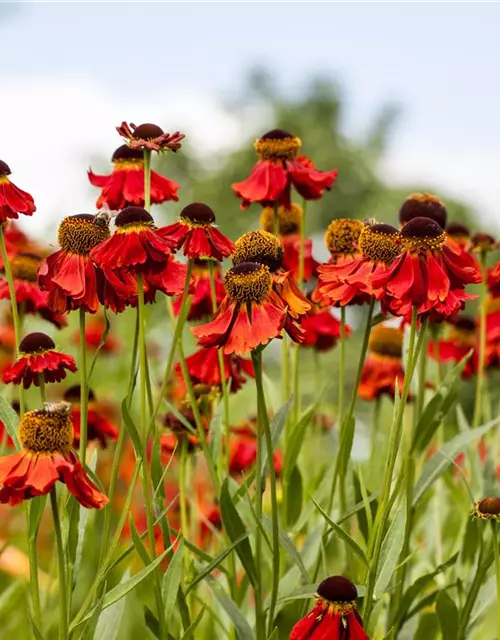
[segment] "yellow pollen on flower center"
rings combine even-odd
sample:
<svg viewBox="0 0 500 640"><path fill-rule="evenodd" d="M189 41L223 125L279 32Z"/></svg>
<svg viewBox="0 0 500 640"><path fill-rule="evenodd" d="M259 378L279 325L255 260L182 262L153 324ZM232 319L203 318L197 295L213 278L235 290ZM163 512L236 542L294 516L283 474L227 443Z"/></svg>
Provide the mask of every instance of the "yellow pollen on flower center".
<svg viewBox="0 0 500 640"><path fill-rule="evenodd" d="M392 263L398 256L401 252L401 245L399 241L399 236L396 229L392 230L393 228L388 225L379 224L381 225L366 226L363 230L359 237L359 247L363 256L368 259L374 262L382 262L386 264ZM387 231L384 227L388 227Z"/></svg>
<svg viewBox="0 0 500 640"><path fill-rule="evenodd" d="M447 235L443 232L439 237L403 237L402 240L405 247L412 252L439 252L443 246Z"/></svg>
<svg viewBox="0 0 500 640"><path fill-rule="evenodd" d="M95 216L88 214L81 214L64 218L59 227L58 234L58 242L62 248L73 253L87 256L91 249L100 243L109 238L110 234L109 227L109 222L107 218L103 216Z"/></svg>
<svg viewBox="0 0 500 640"><path fill-rule="evenodd" d="M113 161L115 171L124 171L143 170L144 166L144 160L124 160L118 159Z"/></svg>
<svg viewBox="0 0 500 640"><path fill-rule="evenodd" d="M272 278L268 267L262 264L248 263L241 263L227 272L224 279L225 288L229 297L235 302L242 303L261 302L271 292L272 286Z"/></svg>
<svg viewBox="0 0 500 640"><path fill-rule="evenodd" d="M233 264L236 265L247 262L266 264L272 272L280 268L283 260L283 250L280 241L271 233L261 230L251 232L247 233L240 237L235 243L232 256Z"/></svg>
<svg viewBox="0 0 500 640"><path fill-rule="evenodd" d="M372 329L369 340L369 349L374 353L380 355L401 358L403 346L403 334L398 328L380 325L377 325Z"/></svg>
<svg viewBox="0 0 500 640"><path fill-rule="evenodd" d="M343 616L351 614L355 608L355 602L332 602L320 596L316 596L316 600L325 608L325 613L326 609L330 615L335 616Z"/></svg>
<svg viewBox="0 0 500 640"><path fill-rule="evenodd" d="M116 226L115 233L120 234L141 233L148 229L154 230L157 227L152 223L130 223L120 226Z"/></svg>
<svg viewBox="0 0 500 640"><path fill-rule="evenodd" d="M73 426L69 414L69 410L59 410L44 409L26 412L19 426L19 439L23 447L29 451L35 453L45 453L64 452L73 443Z"/></svg>
<svg viewBox="0 0 500 640"><path fill-rule="evenodd" d="M359 220L344 218L340 218L332 221L325 232L325 244L330 253L334 254L353 255L357 250L358 242L360 235L363 230L365 225Z"/></svg>
<svg viewBox="0 0 500 640"><path fill-rule="evenodd" d="M261 138L255 141L255 149L261 160L293 159L297 156L301 146L301 140L297 137L288 137L276 139L269 138L263 139Z"/></svg>

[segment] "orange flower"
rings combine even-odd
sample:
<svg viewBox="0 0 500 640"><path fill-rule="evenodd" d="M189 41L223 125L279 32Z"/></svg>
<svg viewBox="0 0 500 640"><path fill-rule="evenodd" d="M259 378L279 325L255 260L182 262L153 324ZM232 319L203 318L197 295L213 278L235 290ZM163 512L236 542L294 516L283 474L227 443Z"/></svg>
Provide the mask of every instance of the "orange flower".
<svg viewBox="0 0 500 640"><path fill-rule="evenodd" d="M58 405L46 405L44 409L26 412L19 426L19 439L22 446L22 451L0 458L0 502L15 505L36 496L48 494L58 480L67 485L69 491L84 507L101 509L109 500L90 479L71 446L73 438L73 427L69 417L70 405L64 402Z"/></svg>
<svg viewBox="0 0 500 640"><path fill-rule="evenodd" d="M89 388L87 413L88 441L98 441L102 448L106 448L108 440L117 440L119 433L119 429L109 419L106 414L105 408L98 402L92 389ZM81 418L81 410L80 401L81 395L80 385L74 385L66 390L64 394L64 400L72 404L70 417L73 425L74 435L73 446L78 447L80 440Z"/></svg>
<svg viewBox="0 0 500 640"><path fill-rule="evenodd" d="M213 309L210 279L210 275L208 266L209 260L195 260L193 262L191 287L192 291L191 302L186 320L200 320L208 316L212 315ZM221 274L219 262L211 261L213 264L215 297L217 306L221 303L225 296L225 290ZM174 302L173 307L175 314L179 315L181 309L182 295L176 298Z"/></svg>
<svg viewBox="0 0 500 640"><path fill-rule="evenodd" d="M477 372L478 361L477 344L477 325L476 321L473 317L466 315L461 315L450 321L448 335L445 339L438 341L437 348L433 341L429 341L428 352L429 356L434 359L444 363L451 362L458 363L473 349L473 354L466 363L462 373L462 378L468 379Z"/></svg>
<svg viewBox="0 0 500 640"><path fill-rule="evenodd" d="M363 367L360 383L357 393L359 397L365 400L373 400L379 398L383 393L395 398L396 383L401 394L404 382L404 371L402 361L403 333L400 329L380 324L372 329L369 342L369 352Z"/></svg>

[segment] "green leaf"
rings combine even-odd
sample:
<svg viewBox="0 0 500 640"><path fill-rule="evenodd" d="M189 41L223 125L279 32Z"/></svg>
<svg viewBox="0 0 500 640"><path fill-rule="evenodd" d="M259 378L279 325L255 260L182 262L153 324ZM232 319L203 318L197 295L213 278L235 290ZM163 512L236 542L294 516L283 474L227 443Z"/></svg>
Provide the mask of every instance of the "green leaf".
<svg viewBox="0 0 500 640"><path fill-rule="evenodd" d="M406 522L406 506L403 500L401 501L393 519L385 535L382 545L375 586L375 595L378 599L384 594L393 576L399 561L400 554L403 548Z"/></svg>
<svg viewBox="0 0 500 640"><path fill-rule="evenodd" d="M19 417L10 404L4 397L0 395L0 421L4 424L8 434L13 441L16 449L19 452L22 448L17 436L19 421Z"/></svg>
<svg viewBox="0 0 500 640"><path fill-rule="evenodd" d="M292 429L287 444L286 454L284 462L284 469L283 474L285 479L289 478L293 471L297 462L304 440L304 435L307 428L310 423L316 408L316 404L313 404L305 410Z"/></svg>
<svg viewBox="0 0 500 640"><path fill-rule="evenodd" d="M480 427L459 434L445 444L426 462L419 478L415 486L414 493L413 507L415 507L427 490L446 469L450 464L450 459L452 460L462 449L470 443L479 438L500 423L500 417Z"/></svg>
<svg viewBox="0 0 500 640"><path fill-rule="evenodd" d="M162 599L164 606L164 610L165 622L168 628L172 613L173 613L181 578L184 555L184 545L183 540L181 537L178 547L169 563L166 573L164 575L162 583Z"/></svg>
<svg viewBox="0 0 500 640"><path fill-rule="evenodd" d="M139 434L135 425L130 415L129 409L127 405L129 400L126 397L122 402L121 406L121 410L124 424L131 438L134 448L137 457L143 458L143 448Z"/></svg>
<svg viewBox="0 0 500 640"><path fill-rule="evenodd" d="M425 450L441 423L458 399L458 383L465 365L472 353L471 351L447 374L438 389L436 393L426 406L416 428L411 448L411 453L420 452Z"/></svg>
<svg viewBox="0 0 500 640"><path fill-rule="evenodd" d="M443 640L456 640L459 636L459 614L458 609L454 601L446 590L442 590L439 594L436 601L436 611L441 629Z"/></svg>
<svg viewBox="0 0 500 640"><path fill-rule="evenodd" d="M36 497L29 502L29 536L31 540L35 540L37 535L40 522L42 516L45 508L47 499L47 495Z"/></svg>
<svg viewBox="0 0 500 640"><path fill-rule="evenodd" d="M95 636L96 629L98 622L99 618L101 614L104 597L103 595L98 601L92 616L87 622L83 630L80 640L94 640Z"/></svg>
<svg viewBox="0 0 500 640"><path fill-rule="evenodd" d="M286 596L278 598L277 604L281 604L292 600L311 599L315 597L317 593L318 584L309 584L305 585Z"/></svg>
<svg viewBox="0 0 500 640"><path fill-rule="evenodd" d="M251 547L248 538L243 536L246 532L246 528L240 516L233 503L229 491L228 478L226 478L221 488L220 505L223 524L229 538L233 543L242 537L240 542L236 545L235 549L253 586L257 583L257 570L255 565Z"/></svg>
<svg viewBox="0 0 500 640"><path fill-rule="evenodd" d="M130 578L126 582L118 584L118 585L105 594L103 602L103 610L109 607L116 602L123 598L131 591L135 588L158 567L173 547L172 545L162 553L158 557L139 572ZM95 606L79 621L77 625L71 625L71 631L75 627L80 625L91 617L95 610Z"/></svg>
<svg viewBox="0 0 500 640"><path fill-rule="evenodd" d="M136 550L144 565L147 566L151 561L150 555L149 555L145 546L142 540L142 536L138 532L132 514L130 514L129 519L129 525L133 544Z"/></svg>
<svg viewBox="0 0 500 640"><path fill-rule="evenodd" d="M342 428L343 432L340 442L339 450L337 455L340 456L339 471L341 477L346 475L349 462L351 458L351 453L354 439L355 425L355 420L354 416L352 416Z"/></svg>
<svg viewBox="0 0 500 640"><path fill-rule="evenodd" d="M25 583L21 581L15 581L0 592L0 612L4 617L10 611L17 607L19 601L24 595L26 587Z"/></svg>
<svg viewBox="0 0 500 640"><path fill-rule="evenodd" d="M268 454L265 441L262 442L262 469L261 473L264 479L267 475L267 470L270 464L273 464L273 457L274 449L276 446L286 424L287 418L291 409L293 398L290 398L285 404L280 407L270 425L273 451Z"/></svg>
<svg viewBox="0 0 500 640"><path fill-rule="evenodd" d="M233 623L236 632L239 640L255 640L250 626L241 612L239 607L211 576L207 576L207 581L214 595L221 605Z"/></svg>
<svg viewBox="0 0 500 640"><path fill-rule="evenodd" d="M99 617L95 635L100 640L115 640L118 638L118 634L126 603L126 598L124 597L105 609L103 601L103 609ZM124 583L130 578L130 572L127 568L120 581L120 585Z"/></svg>
<svg viewBox="0 0 500 640"><path fill-rule="evenodd" d="M28 610L28 615L34 640L46 640L37 626L32 615L31 611Z"/></svg>
<svg viewBox="0 0 500 640"><path fill-rule="evenodd" d="M368 567L369 563L365 553L358 544L342 527L332 520L328 514L323 509L313 498L311 498L316 507L326 521L337 535L337 536L343 540L346 544L361 561Z"/></svg>
<svg viewBox="0 0 500 640"><path fill-rule="evenodd" d="M422 615L419 621L419 625L418 626L413 640L438 640L439 636L439 626L437 617L435 613L431 612Z"/></svg>
<svg viewBox="0 0 500 640"><path fill-rule="evenodd" d="M302 575L302 579L306 584L309 580L309 576L306 568L305 567L301 556L295 545L286 533L285 533L280 526L279 531L279 541L281 545L299 569ZM265 516L263 519L264 524L269 533L272 531L272 522L270 518Z"/></svg>
<svg viewBox="0 0 500 640"><path fill-rule="evenodd" d="M362 486L362 480L361 471L353 470L353 479L354 495L356 503L360 508L356 509L356 513L358 525L363 536L366 541L369 539L370 532L369 519L369 513L371 516L371 522L373 523L378 507L378 502L376 499L374 494L368 494L366 487Z"/></svg>
<svg viewBox="0 0 500 640"><path fill-rule="evenodd" d="M303 488L302 475L297 465L293 467L288 480L288 487L287 487L289 498L287 501L287 509L286 518L288 527L292 527L296 522L300 516L302 510L303 494Z"/></svg>
<svg viewBox="0 0 500 640"><path fill-rule="evenodd" d="M198 626L202 619L206 609L206 605L203 606L195 619L188 627L185 631L180 640L186 640L189 638L193 638L193 633Z"/></svg>

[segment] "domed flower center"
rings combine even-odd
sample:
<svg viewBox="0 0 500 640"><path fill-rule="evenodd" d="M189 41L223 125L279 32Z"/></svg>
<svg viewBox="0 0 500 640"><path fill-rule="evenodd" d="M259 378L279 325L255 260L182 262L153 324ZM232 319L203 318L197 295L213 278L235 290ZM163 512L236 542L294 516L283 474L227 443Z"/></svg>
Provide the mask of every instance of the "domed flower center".
<svg viewBox="0 0 500 640"><path fill-rule="evenodd" d="M235 243L232 256L233 264L238 265L242 263L260 263L268 266L270 271L274 272L281 267L283 258L283 250L280 241L271 233L262 230L258 230L244 234Z"/></svg>
<svg viewBox="0 0 500 640"><path fill-rule="evenodd" d="M9 166L5 162L0 160L0 178L5 177L11 174L11 171Z"/></svg>
<svg viewBox="0 0 500 640"><path fill-rule="evenodd" d="M325 244L327 249L334 255L340 254L343 255L353 255L358 249L358 241L361 233L365 226L361 221L353 219L343 218L332 220L325 233Z"/></svg>
<svg viewBox="0 0 500 640"><path fill-rule="evenodd" d="M158 126L154 124L149 123L145 123L136 127L133 132L135 139L151 140L155 139L163 135L164 131Z"/></svg>
<svg viewBox="0 0 500 640"><path fill-rule="evenodd" d="M369 340L369 349L374 353L383 356L388 356L398 358L402 358L403 342L403 332L397 328L380 325L377 325L372 329Z"/></svg>
<svg viewBox="0 0 500 640"><path fill-rule="evenodd" d="M400 208L399 217L401 224L404 224L415 218L422 217L430 218L434 221L443 229L445 228L447 219L447 213L445 205L440 199L433 195L428 193L416 193L409 196Z"/></svg>
<svg viewBox="0 0 500 640"><path fill-rule="evenodd" d="M41 257L35 254L27 253L22 253L13 256L10 263L12 272L14 279L23 280L33 283L37 281L37 273L40 266L43 261Z"/></svg>
<svg viewBox="0 0 500 640"><path fill-rule="evenodd" d="M294 136L286 130L274 129L261 136L255 143L255 149L261 160L270 160L293 159L297 156L301 146L301 142L299 138Z"/></svg>
<svg viewBox="0 0 500 640"><path fill-rule="evenodd" d="M451 326L449 338L456 342L458 346L467 347L472 347L475 345L477 333L477 327L475 319L472 316L462 315L455 320Z"/></svg>
<svg viewBox="0 0 500 640"><path fill-rule="evenodd" d="M272 278L269 269L266 265L249 262L244 262L228 270L224 279L225 288L230 298L235 302L242 303L260 302L270 293L272 286Z"/></svg>
<svg viewBox="0 0 500 640"><path fill-rule="evenodd" d="M404 225L400 231L400 235L406 248L414 252L419 252L440 251L445 241L446 235L438 223L427 217L418 217L411 220Z"/></svg>
<svg viewBox="0 0 500 640"><path fill-rule="evenodd" d="M357 595L357 590L354 584L348 579L343 576L331 576L320 583L317 589L317 593L319 600L324 602L325 606L331 607L333 604L334 612L338 614L345 615L353 611Z"/></svg>
<svg viewBox="0 0 500 640"><path fill-rule="evenodd" d="M82 255L87 255L93 247L109 238L110 234L109 227L109 221L107 217L102 215L81 214L65 217L59 226L58 235L58 241L63 250Z"/></svg>
<svg viewBox="0 0 500 640"><path fill-rule="evenodd" d="M32 332L34 333L27 334L20 343L19 350L22 354L28 354L26 355L35 354L51 350L55 348L55 344L51 338L45 334L40 332Z"/></svg>
<svg viewBox="0 0 500 640"><path fill-rule="evenodd" d="M80 385L73 385L66 390L63 397L65 401L72 404L76 404L80 403L81 395L81 389ZM88 388L88 398L90 402L95 400L95 395L92 389Z"/></svg>
<svg viewBox="0 0 500 640"><path fill-rule="evenodd" d="M138 168L142 168L144 156L141 150L129 148L127 145L123 145L116 149L111 159L116 168L126 168L129 166L133 166Z"/></svg>
<svg viewBox="0 0 500 640"><path fill-rule="evenodd" d="M19 426L19 439L23 447L32 453L47 453L64 452L73 443L73 428L69 413L72 406L65 402L55 405L47 405L44 409L26 412Z"/></svg>
<svg viewBox="0 0 500 640"><path fill-rule="evenodd" d="M132 231L139 231L145 228L155 228L154 221L152 217L144 208L136 206L131 206L123 209L115 218L115 225L117 233L126 233Z"/></svg>
<svg viewBox="0 0 500 640"><path fill-rule="evenodd" d="M180 216L181 220L188 223L189 225L202 226L209 226L215 223L216 218L212 209L206 204L195 202L188 205L181 211Z"/></svg>
<svg viewBox="0 0 500 640"><path fill-rule="evenodd" d="M290 208L285 208L282 204L278 208L278 213L279 235L288 235L297 234L300 232L300 228L302 216L302 208L299 204L292 203ZM265 207L262 211L260 219L261 226L265 231L272 232L274 231L274 222L275 213L273 207Z"/></svg>
<svg viewBox="0 0 500 640"><path fill-rule="evenodd" d="M471 244L474 250L479 252L482 251L489 251L495 249L497 246L497 244L494 237L487 233L482 232L478 232L473 236L471 240Z"/></svg>
<svg viewBox="0 0 500 640"><path fill-rule="evenodd" d="M488 516L500 516L500 497L488 497L480 501L477 505L477 509L479 513Z"/></svg>
<svg viewBox="0 0 500 640"><path fill-rule="evenodd" d="M470 231L467 226L460 223L454 222L450 222L446 227L446 233L453 238L470 238Z"/></svg>
<svg viewBox="0 0 500 640"><path fill-rule="evenodd" d="M368 259L374 262L382 262L386 264L392 263L401 252L401 245L399 239L399 233L396 228L388 224L380 223L381 224L366 225L361 233L359 237L359 247L363 256Z"/></svg>

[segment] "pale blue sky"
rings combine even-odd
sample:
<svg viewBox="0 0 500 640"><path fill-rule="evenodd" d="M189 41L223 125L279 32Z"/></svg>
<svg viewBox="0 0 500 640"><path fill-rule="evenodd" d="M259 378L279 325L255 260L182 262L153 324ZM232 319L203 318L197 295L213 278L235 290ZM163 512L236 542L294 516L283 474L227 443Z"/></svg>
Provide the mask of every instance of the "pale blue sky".
<svg viewBox="0 0 500 640"><path fill-rule="evenodd" d="M226 123L224 113L217 107L217 98L234 98L242 87L246 70L259 63L272 69L285 91L297 91L318 71L338 78L347 96L345 128L357 136L382 103L396 103L404 108L385 162L384 173L390 179L402 183L423 180L433 182L438 190L467 198L485 215L496 216L500 190L497 176L500 169L500 6L496 4L432 4L206 3L149 4L141 3L22 4L0 19L2 101L0 105L0 134L5 160L14 159L17 177L25 173L43 191L43 182L16 147L42 141L59 170L68 171L68 181L74 194L77 171L84 173L90 154L109 153L117 141L110 123L118 124L122 119L147 120L160 113L184 122L162 122L167 128L188 127L188 135L204 138L210 149L226 130L237 140L238 123ZM60 210L66 204L44 191L40 195L43 205ZM44 131L43 123L62 125L60 132ZM79 155L61 158L79 144ZM83 181L81 203L86 205L87 189Z"/></svg>

